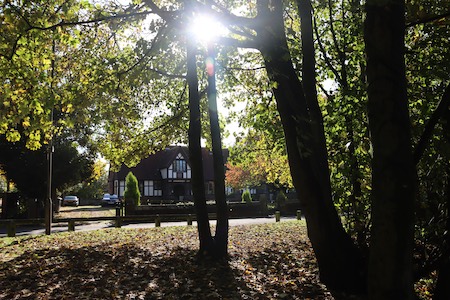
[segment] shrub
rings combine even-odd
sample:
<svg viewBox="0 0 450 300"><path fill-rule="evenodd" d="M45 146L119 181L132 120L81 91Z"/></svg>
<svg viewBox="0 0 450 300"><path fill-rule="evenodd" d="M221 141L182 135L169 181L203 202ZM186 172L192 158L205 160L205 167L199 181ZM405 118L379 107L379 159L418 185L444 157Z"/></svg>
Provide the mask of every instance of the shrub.
<svg viewBox="0 0 450 300"><path fill-rule="evenodd" d="M249 190L248 189L244 191L242 195L242 202L245 203L250 203L252 202L252 198Z"/></svg>
<svg viewBox="0 0 450 300"><path fill-rule="evenodd" d="M139 206L140 204L140 195L138 183L137 179L133 174L132 172L129 172L126 177L126 186L124 194L125 201L134 205Z"/></svg>

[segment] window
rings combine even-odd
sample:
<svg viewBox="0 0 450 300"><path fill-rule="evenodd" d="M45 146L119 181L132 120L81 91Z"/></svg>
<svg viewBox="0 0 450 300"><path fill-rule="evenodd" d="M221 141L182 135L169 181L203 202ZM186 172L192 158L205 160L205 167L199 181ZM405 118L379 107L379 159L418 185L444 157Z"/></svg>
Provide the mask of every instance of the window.
<svg viewBox="0 0 450 300"><path fill-rule="evenodd" d="M117 195L120 197L120 196L124 196L125 186L125 181L120 181L119 184L119 190Z"/></svg>
<svg viewBox="0 0 450 300"><path fill-rule="evenodd" d="M176 172L186 172L187 168L186 167L186 161L182 159L178 159L178 157L173 163L173 171Z"/></svg>
<svg viewBox="0 0 450 300"><path fill-rule="evenodd" d="M117 195L118 195L119 187L119 181L117 180L115 180L113 186L113 193Z"/></svg>
<svg viewBox="0 0 450 300"><path fill-rule="evenodd" d="M160 181L155 181L147 180L145 181L144 182L144 196L162 196L162 182Z"/></svg>
<svg viewBox="0 0 450 300"><path fill-rule="evenodd" d="M160 181L154 181L154 196L162 196L162 182Z"/></svg>
<svg viewBox="0 0 450 300"><path fill-rule="evenodd" d="M153 196L153 181L145 180L144 182L143 195L146 196Z"/></svg>
<svg viewBox="0 0 450 300"><path fill-rule="evenodd" d="M233 192L233 188L228 186L226 186L225 191L226 191L226 195L231 195Z"/></svg>

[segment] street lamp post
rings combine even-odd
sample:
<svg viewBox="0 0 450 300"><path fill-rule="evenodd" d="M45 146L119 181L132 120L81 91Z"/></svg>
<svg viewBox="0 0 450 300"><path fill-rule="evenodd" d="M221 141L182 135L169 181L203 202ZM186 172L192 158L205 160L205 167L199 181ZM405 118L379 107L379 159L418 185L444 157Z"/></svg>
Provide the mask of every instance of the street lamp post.
<svg viewBox="0 0 450 300"><path fill-rule="evenodd" d="M47 196L44 204L45 214L44 212L45 224L45 231L46 235L51 235L51 227L53 214L52 201L52 182L53 160L53 154L54 150L53 141L53 132L48 147L47 159L48 163L47 168ZM51 74L50 91L51 111L50 118L52 127L54 123L54 99L55 101L54 92L55 66L55 57L52 57L51 64ZM55 55L56 51L56 42L54 37L52 43L52 54Z"/></svg>
<svg viewBox="0 0 450 300"><path fill-rule="evenodd" d="M47 160L48 158L47 180L47 188L48 186L47 196L44 207L45 209L45 231L46 235L50 235L51 234L52 212L52 178L53 160L53 156L54 148L52 144L52 142L50 142L50 144L48 148L48 153ZM52 114L53 116L53 112L52 110Z"/></svg>

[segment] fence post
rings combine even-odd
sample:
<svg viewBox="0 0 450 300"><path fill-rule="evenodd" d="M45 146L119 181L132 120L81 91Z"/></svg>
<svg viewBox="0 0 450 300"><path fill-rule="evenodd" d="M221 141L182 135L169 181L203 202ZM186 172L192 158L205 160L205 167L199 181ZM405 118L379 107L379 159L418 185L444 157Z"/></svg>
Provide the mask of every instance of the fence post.
<svg viewBox="0 0 450 300"><path fill-rule="evenodd" d="M280 222L280 211L276 211L275 214L275 220L276 222Z"/></svg>
<svg viewBox="0 0 450 300"><path fill-rule="evenodd" d="M160 227L161 225L161 219L159 215L160 214L158 214L155 219L155 227Z"/></svg>
<svg viewBox="0 0 450 300"><path fill-rule="evenodd" d="M121 228L122 224L121 215L121 208L120 206L116 206L116 212L115 227L117 228Z"/></svg>
<svg viewBox="0 0 450 300"><path fill-rule="evenodd" d="M301 210L297 210L297 220L301 220Z"/></svg>
<svg viewBox="0 0 450 300"><path fill-rule="evenodd" d="M7 236L10 237L15 237L16 235L16 225L14 220L12 220L8 222L7 229Z"/></svg>
<svg viewBox="0 0 450 300"><path fill-rule="evenodd" d="M68 231L75 231L75 221L73 220L69 220L68 223Z"/></svg>
<svg viewBox="0 0 450 300"><path fill-rule="evenodd" d="M188 214L187 221L187 225L190 226L191 226L193 221L192 220L192 215L190 214Z"/></svg>

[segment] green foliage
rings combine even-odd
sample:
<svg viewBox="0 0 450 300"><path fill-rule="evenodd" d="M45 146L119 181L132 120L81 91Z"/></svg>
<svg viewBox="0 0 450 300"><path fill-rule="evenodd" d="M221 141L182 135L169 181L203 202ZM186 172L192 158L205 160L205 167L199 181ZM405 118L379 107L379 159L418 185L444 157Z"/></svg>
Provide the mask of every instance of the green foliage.
<svg viewBox="0 0 450 300"><path fill-rule="evenodd" d="M113 1L92 4L88 1L55 0L47 1L4 2L0 10L0 86L0 137L33 150L42 148L37 161L42 161L45 147L52 137L68 132L78 146L100 151L115 168L126 162L129 166L137 163L139 159L171 143L186 142L188 108L186 91L184 42L178 19L154 17L146 30L143 15L65 26L71 22L83 22L115 15L148 11L144 1L133 1L134 5L121 6ZM356 239L365 240L370 228L371 163L372 147L367 125L365 67L363 36L363 6L358 0L314 1L317 78L321 88L320 101L326 135L333 198L346 228ZM233 166L249 173L244 186L263 181L282 187L292 187L282 129L272 89L281 87L268 78L259 52L218 45L217 68L218 88L226 105L235 108L230 117L248 130L237 138L237 143L231 150L230 162ZM406 61L413 142L418 141L447 84L450 67L448 40L448 17L406 27ZM449 172L449 146L444 121L437 127L428 148L418 166L419 184L417 218L417 238L430 247L437 247L448 216L445 212ZM298 15L295 1L286 1L285 6L285 27L293 63L300 77L302 73L302 54ZM414 0L407 3L406 18L409 23L448 12L448 0ZM250 18L257 16L257 6L254 1L225 1L224 7L232 11L239 7L240 16ZM179 16L180 1L155 1L167 15ZM239 37L239 44L254 40L253 28L240 35L238 30L233 30L233 37ZM198 65L203 66L204 47L199 46ZM205 89L206 81L203 76L200 80L200 91ZM326 81L333 82L332 88L325 85ZM63 156L54 163L67 160ZM205 112L206 101L201 101ZM206 130L207 121L202 123Z"/></svg>
<svg viewBox="0 0 450 300"><path fill-rule="evenodd" d="M77 195L79 198L86 199L100 199L103 195L108 189L108 174L105 163L101 161L96 161L93 167L93 172L91 177L82 183L78 184L70 189L72 191L69 193Z"/></svg>
<svg viewBox="0 0 450 300"><path fill-rule="evenodd" d="M351 235L365 240L369 225L371 182L371 142L369 136L367 123L365 73L365 64L363 30L363 21L360 17L363 7L350 0L338 2L329 1L315 4L316 33L318 37L317 66L317 72L322 91L319 99L322 109L329 156L329 163L334 202L341 215L346 216L343 220L344 225ZM335 86L325 86L325 80L334 82Z"/></svg>
<svg viewBox="0 0 450 300"><path fill-rule="evenodd" d="M250 203L252 202L252 198L249 190L247 189L245 189L242 194L241 198L243 203Z"/></svg>
<svg viewBox="0 0 450 300"><path fill-rule="evenodd" d="M69 1L56 0L43 3L27 2L20 6L10 2L6 3L0 12L0 19L5 21L0 28L0 63L2 92L0 96L0 134L5 136L9 142L24 140L28 148L36 150L48 143L50 139L62 131L70 130L81 145L103 152L103 156L111 162L114 168L125 162L129 165L136 164L140 158L171 143L186 141L187 107L186 89L182 67L184 58L180 51L184 45L173 38L173 31L165 29L162 20L155 19L152 23L153 31L164 30L164 40L159 34L153 38L142 34L144 17L130 16L140 10L134 6L123 6L107 1L93 6L87 1ZM115 18L101 19L116 14L129 14L128 19ZM159 59L165 59L163 70L156 66Z"/></svg>
<svg viewBox="0 0 450 300"><path fill-rule="evenodd" d="M132 172L129 172L126 177L124 197L126 202L131 203L136 206L140 206L140 198L141 196L137 179L133 174Z"/></svg>
<svg viewBox="0 0 450 300"><path fill-rule="evenodd" d="M271 183L278 187L292 188L293 185L284 144L281 138L274 139L272 135L255 128L248 131L245 136L241 137L231 149L229 161L231 166L226 174L228 182L241 182L241 187L260 185L262 183ZM281 124L271 126L271 130L282 132ZM241 178L240 181L236 178Z"/></svg>
<svg viewBox="0 0 450 300"><path fill-rule="evenodd" d="M47 196L47 168L48 164L47 157L47 149L43 148L36 150L29 150L24 141L12 143L7 141L4 136L0 136L0 164L2 169L23 195L29 198L36 198L41 200ZM73 143L69 138L60 137L54 141L52 188L59 194L62 193L71 187L80 183L89 182L94 172L94 159L88 152L80 153L77 148L77 144Z"/></svg>

